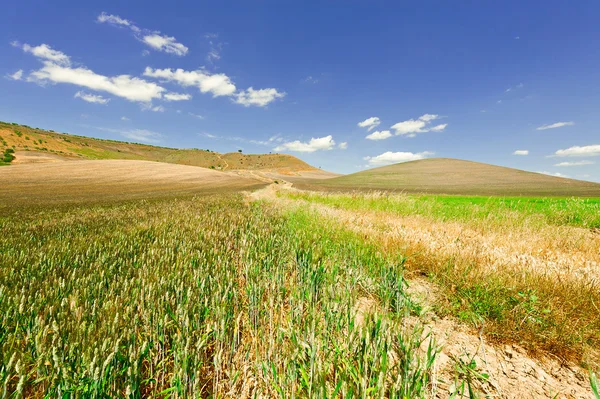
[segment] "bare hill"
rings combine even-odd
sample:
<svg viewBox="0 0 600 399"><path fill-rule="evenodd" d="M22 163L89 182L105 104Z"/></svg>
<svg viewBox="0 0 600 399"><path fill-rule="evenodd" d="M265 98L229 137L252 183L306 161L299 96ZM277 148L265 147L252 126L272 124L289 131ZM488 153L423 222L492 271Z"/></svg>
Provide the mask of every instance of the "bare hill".
<svg viewBox="0 0 600 399"><path fill-rule="evenodd" d="M153 161L203 167L218 170L261 170L289 175L293 175L299 172L315 172L320 170L293 156L285 154L242 154L237 152L233 153L222 154L206 149L177 149L118 141L106 140L53 132L22 125L0 122L0 152L7 148L14 148L16 157L13 164L28 163L38 163L65 160L89 159L93 160L106 159L121 159Z"/></svg>
<svg viewBox="0 0 600 399"><path fill-rule="evenodd" d="M333 190L389 190L413 193L457 194L470 195L501 195L560 196L591 196L600 197L600 184L551 176L509 168L469 161L443 158L434 158L391 165L325 180L308 182L300 182L296 184L299 188L307 188Z"/></svg>

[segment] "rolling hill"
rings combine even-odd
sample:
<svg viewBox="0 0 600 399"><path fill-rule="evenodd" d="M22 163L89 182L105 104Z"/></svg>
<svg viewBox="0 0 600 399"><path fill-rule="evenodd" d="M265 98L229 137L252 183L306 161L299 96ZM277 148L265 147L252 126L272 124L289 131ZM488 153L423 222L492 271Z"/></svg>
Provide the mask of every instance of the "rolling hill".
<svg viewBox="0 0 600 399"><path fill-rule="evenodd" d="M293 156L285 154L243 154L238 152L222 154L206 149L177 149L118 141L98 139L54 132L11 123L0 122L0 154L7 148L14 148L16 160L12 164L47 162L84 159L97 160L111 159L152 161L202 167L219 170L261 170L278 173L284 175L295 175L301 172L318 172L319 170Z"/></svg>
<svg viewBox="0 0 600 399"><path fill-rule="evenodd" d="M479 195L534 196L575 196L600 197L600 184L551 176L504 167L475 162L444 158L432 158L376 168L352 174L319 181L299 181L294 185L300 188L340 191L357 190L389 190L416 193Z"/></svg>

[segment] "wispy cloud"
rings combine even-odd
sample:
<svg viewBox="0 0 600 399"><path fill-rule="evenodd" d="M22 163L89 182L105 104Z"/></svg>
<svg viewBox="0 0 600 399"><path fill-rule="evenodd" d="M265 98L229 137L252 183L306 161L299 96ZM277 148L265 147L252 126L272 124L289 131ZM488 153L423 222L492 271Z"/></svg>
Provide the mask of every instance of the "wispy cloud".
<svg viewBox="0 0 600 399"><path fill-rule="evenodd" d="M344 150L348 148L348 143L346 142L342 142L338 144L338 148Z"/></svg>
<svg viewBox="0 0 600 399"><path fill-rule="evenodd" d="M361 122L357 123L358 126L364 128L366 127L368 131L370 131L380 125L381 121L378 117L370 117Z"/></svg>
<svg viewBox="0 0 600 399"><path fill-rule="evenodd" d="M570 176L557 172L541 171L537 172L538 173L539 173L551 176L565 178L569 178Z"/></svg>
<svg viewBox="0 0 600 399"><path fill-rule="evenodd" d="M135 38L155 50L180 56L187 55L189 48L180 43L173 37L161 34L162 32L139 28L132 21L122 18L117 15L112 15L102 12L97 18L97 22L110 24L110 25L129 28L134 34Z"/></svg>
<svg viewBox="0 0 600 399"><path fill-rule="evenodd" d="M144 129L117 129L101 127L85 125L82 126L86 127L90 127L99 130L118 134L133 141L154 144L159 143L164 136L159 133Z"/></svg>
<svg viewBox="0 0 600 399"><path fill-rule="evenodd" d="M102 104L106 104L111 100L106 98L105 98L100 95L95 95L81 91L78 91L74 96L75 98L79 98L87 102L92 103Z"/></svg>
<svg viewBox="0 0 600 399"><path fill-rule="evenodd" d="M575 123L571 121L567 121L569 122L558 122L550 124L543 125L536 128L536 130L542 130L553 129L562 127L567 126L571 126L575 125Z"/></svg>
<svg viewBox="0 0 600 399"><path fill-rule="evenodd" d="M23 75L23 71L24 70L20 69L19 70L12 74L7 74L6 76L8 79L15 80L17 81L22 79Z"/></svg>
<svg viewBox="0 0 600 399"><path fill-rule="evenodd" d="M188 112L189 115L199 119L205 119L204 116L190 112Z"/></svg>
<svg viewBox="0 0 600 399"><path fill-rule="evenodd" d="M321 150L332 150L335 146L335 142L330 134L324 137L318 138L312 138L307 142L302 142L298 140L290 142L284 143L274 148L274 151L284 151L301 152L310 153Z"/></svg>
<svg viewBox="0 0 600 399"><path fill-rule="evenodd" d="M560 149L555 152L554 156L563 157L567 157L590 156L600 156L600 143L595 145L583 146L575 146L565 149Z"/></svg>
<svg viewBox="0 0 600 399"><path fill-rule="evenodd" d="M505 90L506 93L520 89L524 87L524 85L523 83L519 83L519 84L510 87Z"/></svg>
<svg viewBox="0 0 600 399"><path fill-rule="evenodd" d="M418 153L406 152L392 152L388 151L377 156L373 157L368 156L363 159L368 161L369 166L380 166L411 161L420 160L435 154L432 152L426 151Z"/></svg>
<svg viewBox="0 0 600 399"><path fill-rule="evenodd" d="M514 155L524 156L529 155L529 151L527 150L517 150L513 152L513 156Z"/></svg>
<svg viewBox="0 0 600 399"><path fill-rule="evenodd" d="M193 97L189 94L188 94L169 92L171 93L166 93L163 98L167 101L182 101L189 100Z"/></svg>
<svg viewBox="0 0 600 399"><path fill-rule="evenodd" d="M561 167L570 167L579 166L592 165L596 163L594 161L582 160L583 161L565 162L561 162L554 165L554 166Z"/></svg>

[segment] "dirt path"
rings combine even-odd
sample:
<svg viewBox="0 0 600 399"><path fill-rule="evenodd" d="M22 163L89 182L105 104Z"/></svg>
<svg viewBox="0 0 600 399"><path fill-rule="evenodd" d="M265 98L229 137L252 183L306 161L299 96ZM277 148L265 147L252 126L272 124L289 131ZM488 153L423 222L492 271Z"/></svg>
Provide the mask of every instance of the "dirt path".
<svg viewBox="0 0 600 399"><path fill-rule="evenodd" d="M570 365L548 356L534 359L528 356L525 350L517 345L494 345L487 341L483 334L483 329L478 331L466 326L451 318L440 319L432 312L428 312L418 318L412 317L407 319L408 325L423 324L426 332L430 332L440 346L440 352L435 366L436 392L434 396L440 398L447 398L450 392L456 388L455 381L457 366L462 361L467 364L474 360L477 372L489 374L489 380L475 383L481 393L490 398L593 398L586 371L575 365ZM308 206L352 230L370 234L381 234L380 224L384 222L374 214L361 214L308 203L303 201L294 201L276 196L278 190L292 189L290 183L280 185L271 185L249 194L250 200L263 200L276 203L280 207ZM423 219L420 226L407 226L397 220L389 221L389 214L387 219L390 224L385 230L389 234L407 234L406 239L431 242L434 249L443 250L443 242L447 243L452 234L457 233L462 237L461 244L451 251L463 251L476 236L472 235L465 236L464 231L458 230L445 234L446 238L430 226L423 231ZM438 292L437 287L426 280L418 279L410 281L409 294L426 307L434 303ZM480 249L489 247L477 241L474 246ZM363 313L377 307L370 304ZM444 229L449 229L448 224L444 224Z"/></svg>

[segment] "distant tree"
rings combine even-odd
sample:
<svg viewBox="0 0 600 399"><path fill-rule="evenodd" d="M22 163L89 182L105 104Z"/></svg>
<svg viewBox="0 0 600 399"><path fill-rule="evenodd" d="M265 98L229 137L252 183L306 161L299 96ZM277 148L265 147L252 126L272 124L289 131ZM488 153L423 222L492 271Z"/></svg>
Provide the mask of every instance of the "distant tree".
<svg viewBox="0 0 600 399"><path fill-rule="evenodd" d="M242 153L242 149L238 149L238 152L241 153Z"/></svg>

